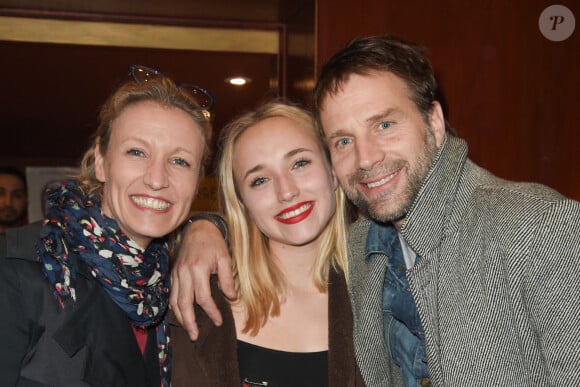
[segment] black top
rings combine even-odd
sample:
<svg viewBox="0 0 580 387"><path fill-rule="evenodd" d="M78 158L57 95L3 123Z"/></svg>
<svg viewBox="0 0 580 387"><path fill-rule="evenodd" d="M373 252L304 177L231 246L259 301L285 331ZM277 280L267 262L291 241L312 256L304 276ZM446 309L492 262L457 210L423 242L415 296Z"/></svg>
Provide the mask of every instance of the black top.
<svg viewBox="0 0 580 387"><path fill-rule="evenodd" d="M272 387L323 387L328 386L328 351L312 352L286 352L262 347L238 340L238 358L242 387L259 387L263 386Z"/></svg>

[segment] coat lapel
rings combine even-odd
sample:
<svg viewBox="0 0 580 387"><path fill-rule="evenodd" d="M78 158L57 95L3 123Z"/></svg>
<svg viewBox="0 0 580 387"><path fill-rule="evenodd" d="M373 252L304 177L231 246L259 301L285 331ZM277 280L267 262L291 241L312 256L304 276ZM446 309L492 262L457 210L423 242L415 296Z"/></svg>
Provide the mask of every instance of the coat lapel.
<svg viewBox="0 0 580 387"><path fill-rule="evenodd" d="M173 345L174 366L172 376L172 386L181 386L202 385L226 387L237 387L241 385L237 355L237 342L234 319L229 303L219 289L217 279L214 275L211 280L212 294L223 318L223 323L220 327L216 327L199 305L195 305L195 313L199 330L199 337L195 342L191 342L185 330L177 320L172 311L169 312L169 323L171 327L171 338Z"/></svg>
<svg viewBox="0 0 580 387"><path fill-rule="evenodd" d="M154 329L149 331L147 347L144 357L141 353L133 333L127 316L110 298L96 281L85 277L83 268L80 269L77 284L77 303L68 303L65 308L66 316L61 326L55 331L54 339L71 358L80 354L81 349L86 348L83 380L92 385L99 386L158 386L160 382L158 362L156 358L156 341Z"/></svg>
<svg viewBox="0 0 580 387"><path fill-rule="evenodd" d="M345 279L343 274L331 269L329 275L328 296L329 340L328 363L328 374L329 386L342 386L349 387L363 385L362 378L356 364L354 352L354 345L351 333L353 330L353 320L352 311Z"/></svg>
<svg viewBox="0 0 580 387"><path fill-rule="evenodd" d="M389 355L383 335L382 295L385 270L388 257L380 254L375 254L367 261L365 255L366 239L370 222L362 218L351 226L349 245L349 288L351 296L354 320L354 337L356 358L367 385L386 385L390 379ZM374 351L369 351L370 347Z"/></svg>

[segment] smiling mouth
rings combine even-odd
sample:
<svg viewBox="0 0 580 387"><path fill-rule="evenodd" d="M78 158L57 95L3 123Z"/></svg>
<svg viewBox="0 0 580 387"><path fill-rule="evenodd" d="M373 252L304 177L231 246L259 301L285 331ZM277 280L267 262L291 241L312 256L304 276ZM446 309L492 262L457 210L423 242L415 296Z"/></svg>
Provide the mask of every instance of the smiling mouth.
<svg viewBox="0 0 580 387"><path fill-rule="evenodd" d="M135 196L131 196L132 201L139 206L145 208L156 210L164 210L170 207L170 203L162 200L151 198L147 198Z"/></svg>
<svg viewBox="0 0 580 387"><path fill-rule="evenodd" d="M300 215L307 211L313 206L313 202L308 202L306 203L305 203L299 207L293 210L281 213L277 215L278 218L284 220L290 219Z"/></svg>
<svg viewBox="0 0 580 387"><path fill-rule="evenodd" d="M398 175L399 171L399 170L377 181L368 183L363 183L365 186L372 189L383 185L390 181L391 180L396 176Z"/></svg>

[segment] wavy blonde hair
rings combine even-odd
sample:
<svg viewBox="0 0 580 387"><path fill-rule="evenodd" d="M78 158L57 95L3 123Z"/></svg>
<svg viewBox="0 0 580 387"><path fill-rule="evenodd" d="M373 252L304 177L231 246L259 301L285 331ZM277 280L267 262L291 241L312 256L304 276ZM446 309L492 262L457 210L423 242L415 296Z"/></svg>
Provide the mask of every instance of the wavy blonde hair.
<svg viewBox="0 0 580 387"><path fill-rule="evenodd" d="M85 153L81 162L80 172L77 177L84 191L88 194L96 193L103 194L103 183L96 178L95 167L95 152L97 144L102 155L106 155L115 121L123 112L126 108L140 102L150 101L169 108L177 108L188 114L201 131L204 142L204 151L201 161L200 176L203 176L204 170L203 166L209 155L209 145L212 129L210 120L199 107L195 99L185 91L177 87L175 83L169 77L158 78L139 83L132 81L125 82L110 95L100 110L98 127L93 137L92 145Z"/></svg>
<svg viewBox="0 0 580 387"><path fill-rule="evenodd" d="M281 306L286 294L284 276L271 258L268 246L268 239L258 228L244 208L234 177L234 155L236 143L241 134L257 123L272 117L285 117L309 129L317 139L320 150L323 154L326 165L330 170L329 155L317 134L314 118L310 113L298 107L283 101L273 101L260 106L257 110L244 114L228 124L223 130L221 138L222 150L218 169L220 185L220 206L226 217L228 224L238 302L242 302L247 311L247 319L243 331L255 335L265 323L269 316L279 315ZM322 234L320 251L315 263L313 278L315 285L322 291L327 291L328 273L331 267L347 274L346 222L345 207L345 197L342 190L339 186L335 190L336 210Z"/></svg>

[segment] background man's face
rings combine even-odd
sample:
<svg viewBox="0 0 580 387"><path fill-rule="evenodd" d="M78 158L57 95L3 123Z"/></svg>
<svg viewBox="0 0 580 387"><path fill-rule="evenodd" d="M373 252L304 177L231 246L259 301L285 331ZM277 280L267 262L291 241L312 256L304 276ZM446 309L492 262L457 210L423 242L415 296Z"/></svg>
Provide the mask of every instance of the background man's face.
<svg viewBox="0 0 580 387"><path fill-rule="evenodd" d="M28 201L25 184L16 176L5 174L0 174L0 231L5 231L6 228L11 227L18 226L26 223L26 213Z"/></svg>

